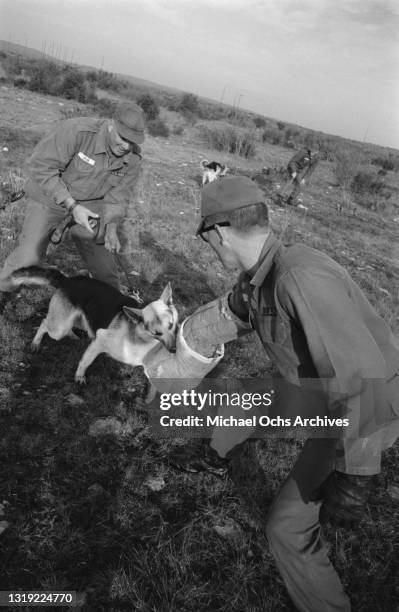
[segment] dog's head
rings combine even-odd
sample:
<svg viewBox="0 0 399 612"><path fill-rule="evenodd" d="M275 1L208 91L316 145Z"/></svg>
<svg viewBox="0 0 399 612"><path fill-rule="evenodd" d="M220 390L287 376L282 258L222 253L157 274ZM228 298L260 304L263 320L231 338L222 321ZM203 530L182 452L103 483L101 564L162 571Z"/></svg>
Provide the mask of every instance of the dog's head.
<svg viewBox="0 0 399 612"><path fill-rule="evenodd" d="M144 332L148 334L152 338L158 340L170 351L175 348L178 319L178 314L173 302L171 283L168 283L164 289L159 299L150 303L142 309L125 306L123 309L125 314L136 322L138 321L142 327Z"/></svg>

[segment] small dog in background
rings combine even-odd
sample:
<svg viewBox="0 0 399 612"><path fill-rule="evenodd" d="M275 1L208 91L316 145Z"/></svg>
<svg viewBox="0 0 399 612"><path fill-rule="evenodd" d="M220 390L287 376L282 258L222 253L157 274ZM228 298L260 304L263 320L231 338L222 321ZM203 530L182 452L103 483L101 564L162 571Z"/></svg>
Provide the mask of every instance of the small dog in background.
<svg viewBox="0 0 399 612"><path fill-rule="evenodd" d="M216 161L208 162L208 160L203 160L201 163L201 167L203 171L202 180L202 187L208 183L215 181L219 178L225 176L229 171L230 169Z"/></svg>
<svg viewBox="0 0 399 612"><path fill-rule="evenodd" d="M15 271L11 276L15 286L53 286L56 290L50 300L48 312L41 324L31 344L32 350L37 351L44 336L47 332L52 339L59 340L66 336L77 339L72 327L83 329L92 340L82 357L75 373L75 382L85 383L85 372L99 354L106 353L116 360L132 366L143 365L143 361L149 352L160 342L170 351L175 348L178 320L178 313L173 303L171 284L167 284L159 299L140 309L139 302L101 281L83 276L68 277L55 268L42 268L34 266Z"/></svg>

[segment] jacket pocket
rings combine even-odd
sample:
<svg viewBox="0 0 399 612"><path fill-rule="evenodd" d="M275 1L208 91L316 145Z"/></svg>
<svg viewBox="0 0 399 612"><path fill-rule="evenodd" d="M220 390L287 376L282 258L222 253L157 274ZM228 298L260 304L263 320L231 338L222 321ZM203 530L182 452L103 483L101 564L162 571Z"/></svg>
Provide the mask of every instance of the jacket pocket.
<svg viewBox="0 0 399 612"><path fill-rule="evenodd" d="M73 159L71 171L75 171L77 175L85 174L90 174L96 170L96 165L95 161L88 156L81 152L78 152Z"/></svg>

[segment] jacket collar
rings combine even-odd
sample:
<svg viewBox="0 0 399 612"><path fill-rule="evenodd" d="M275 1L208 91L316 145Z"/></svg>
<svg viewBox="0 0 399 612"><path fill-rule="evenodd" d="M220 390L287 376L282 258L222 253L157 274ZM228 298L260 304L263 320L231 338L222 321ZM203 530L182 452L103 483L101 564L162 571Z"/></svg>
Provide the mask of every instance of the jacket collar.
<svg viewBox="0 0 399 612"><path fill-rule="evenodd" d="M260 287L263 283L271 268L274 261L274 257L277 251L282 246L282 242L277 238L271 230L267 238L262 249L256 271L251 280L250 283L255 286Z"/></svg>

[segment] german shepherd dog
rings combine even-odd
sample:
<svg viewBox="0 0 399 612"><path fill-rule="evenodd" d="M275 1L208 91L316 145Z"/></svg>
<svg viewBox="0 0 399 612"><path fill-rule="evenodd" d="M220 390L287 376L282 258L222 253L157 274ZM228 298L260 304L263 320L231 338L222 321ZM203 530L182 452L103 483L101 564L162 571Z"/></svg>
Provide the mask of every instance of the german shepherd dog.
<svg viewBox="0 0 399 612"><path fill-rule="evenodd" d="M103 282L83 276L68 277L55 268L42 268L34 266L16 270L11 276L14 286L26 285L31 286L49 285L56 289L50 301L47 314L41 323L31 345L33 351L37 351L46 332L52 339L59 340L66 336L77 339L72 327L84 329L92 341L82 356L75 373L75 382L86 383L85 372L99 354L106 353L118 361L133 366L143 365L143 360L152 349L160 342L171 352L175 346L178 321L178 313L173 303L171 284L167 284L159 298L142 308L135 299L122 293Z"/></svg>

